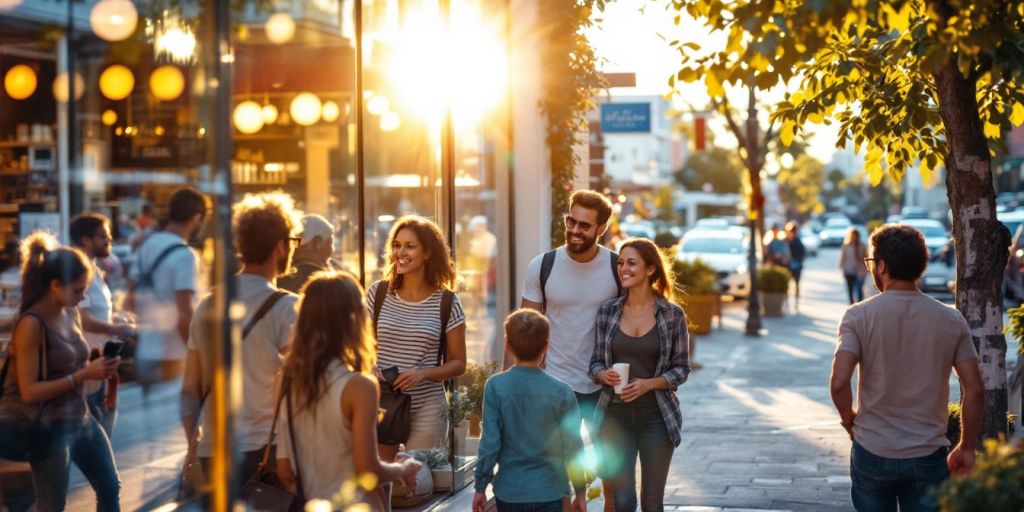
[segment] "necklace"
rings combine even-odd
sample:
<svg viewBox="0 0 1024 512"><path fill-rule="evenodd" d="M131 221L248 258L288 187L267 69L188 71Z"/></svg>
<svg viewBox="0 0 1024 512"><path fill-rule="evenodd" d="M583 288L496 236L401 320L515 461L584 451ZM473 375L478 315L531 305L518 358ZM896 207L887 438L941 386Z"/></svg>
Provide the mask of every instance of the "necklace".
<svg viewBox="0 0 1024 512"><path fill-rule="evenodd" d="M626 308L636 310L642 310L647 309L653 306L654 306L655 302L654 303L653 301L648 303L640 305L633 305L628 303L625 303Z"/></svg>

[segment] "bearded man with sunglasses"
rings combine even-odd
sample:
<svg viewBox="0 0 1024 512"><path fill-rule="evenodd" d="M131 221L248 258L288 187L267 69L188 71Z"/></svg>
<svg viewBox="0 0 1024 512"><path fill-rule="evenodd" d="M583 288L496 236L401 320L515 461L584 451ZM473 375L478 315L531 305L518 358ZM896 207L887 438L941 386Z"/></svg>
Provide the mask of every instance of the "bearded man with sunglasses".
<svg viewBox="0 0 1024 512"><path fill-rule="evenodd" d="M591 432L596 432L594 417L601 388L588 377L589 365L595 342L595 326L598 310L602 303L619 295L620 289L616 268L617 254L596 242L606 232L612 212L612 204L605 195L589 190L578 190L570 196L570 211L564 215L565 244L552 251L536 256L528 267L523 291L521 307L534 309L545 314L550 322L549 348L545 363L545 372L567 384L574 390L584 420ZM506 353L506 369L511 360Z"/></svg>

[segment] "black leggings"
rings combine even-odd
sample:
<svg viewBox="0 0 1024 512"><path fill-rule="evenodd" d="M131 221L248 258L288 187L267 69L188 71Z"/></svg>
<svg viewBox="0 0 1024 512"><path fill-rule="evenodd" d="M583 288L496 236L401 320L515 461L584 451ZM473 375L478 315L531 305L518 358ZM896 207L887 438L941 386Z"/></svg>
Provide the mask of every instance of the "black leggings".
<svg viewBox="0 0 1024 512"><path fill-rule="evenodd" d="M864 279L857 275L844 274L847 286L848 295L850 304L864 300L864 290L863 292Z"/></svg>

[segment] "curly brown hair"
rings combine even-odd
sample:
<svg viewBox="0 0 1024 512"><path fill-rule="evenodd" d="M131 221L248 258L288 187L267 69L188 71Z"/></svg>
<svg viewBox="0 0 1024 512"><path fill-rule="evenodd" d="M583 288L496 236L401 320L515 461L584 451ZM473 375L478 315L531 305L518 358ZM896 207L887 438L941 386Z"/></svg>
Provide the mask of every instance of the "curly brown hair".
<svg viewBox="0 0 1024 512"><path fill-rule="evenodd" d="M417 215L406 215L399 219L392 227L389 233L385 255L385 267L383 271L384 278L394 290L400 287L402 276L398 274L396 258L392 247L399 232L404 229L412 231L428 256L424 270L426 282L435 289L453 290L456 282L456 270L450 255L450 250L445 237L440 228L433 221Z"/></svg>
<svg viewBox="0 0 1024 512"><path fill-rule="evenodd" d="M281 191L254 194L248 194L233 205L232 230L234 234L234 244L240 260L244 263L257 264L266 262L280 242L294 236L301 225L301 214L294 208L294 201L291 196Z"/></svg>

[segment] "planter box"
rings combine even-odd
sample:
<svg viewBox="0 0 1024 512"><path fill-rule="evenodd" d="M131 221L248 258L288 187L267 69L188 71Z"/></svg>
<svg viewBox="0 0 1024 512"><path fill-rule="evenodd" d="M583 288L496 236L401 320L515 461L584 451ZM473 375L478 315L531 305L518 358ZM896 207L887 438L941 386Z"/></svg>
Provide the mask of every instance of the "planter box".
<svg viewBox="0 0 1024 512"><path fill-rule="evenodd" d="M760 296L765 317L780 317L784 316L783 310L785 302L786 302L787 294L783 293L761 293Z"/></svg>
<svg viewBox="0 0 1024 512"><path fill-rule="evenodd" d="M479 449L480 437L467 437L464 444L461 448L461 450L457 452L457 455L472 456L476 456Z"/></svg>
<svg viewBox="0 0 1024 512"><path fill-rule="evenodd" d="M460 457L456 459L458 467L454 472L448 467L431 470L433 479L435 492L445 492L455 490L457 491L464 487L472 481L477 460L476 456L468 457Z"/></svg>
<svg viewBox="0 0 1024 512"><path fill-rule="evenodd" d="M716 294L708 295L696 295L686 296L683 300L684 306L684 310L691 328L690 331L693 334L707 334L711 332L713 319L719 310L719 306L720 296Z"/></svg>

